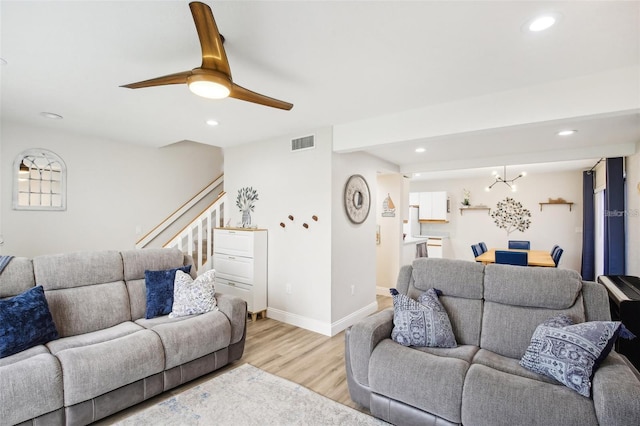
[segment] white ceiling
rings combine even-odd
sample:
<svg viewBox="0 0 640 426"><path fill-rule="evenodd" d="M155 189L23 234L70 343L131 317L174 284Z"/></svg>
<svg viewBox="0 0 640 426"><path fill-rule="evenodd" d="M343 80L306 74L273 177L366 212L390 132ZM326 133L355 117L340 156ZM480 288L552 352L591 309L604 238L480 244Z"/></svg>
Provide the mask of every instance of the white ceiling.
<svg viewBox="0 0 640 426"><path fill-rule="evenodd" d="M200 48L187 1L4 1L0 1L1 56L8 64L1 66L1 121L58 129L125 142L157 147L186 140L224 147L289 135L303 135L313 129L356 121L594 74L640 65L640 1L565 2L506 1L208 1L223 36L235 83L250 89L295 104L289 112L231 99L212 101L193 96L184 85L129 90L118 86L200 66ZM364 150L398 165L400 170L442 177L445 170L501 166L508 156L512 165L574 160L562 167L589 168L594 160L611 152L606 146L640 142L640 88L635 86L639 100L635 109L592 117L574 117L516 126L510 126L368 147ZM560 21L545 34L530 34L522 26L533 16L550 11L560 15ZM570 138L558 138L554 132L567 124L580 131ZM61 114L64 120L46 120L39 115L42 110ZM420 145L428 150L418 158L413 150ZM219 127L206 126L207 118L220 121ZM527 156L533 147L546 155ZM476 162L480 151L486 159Z"/></svg>

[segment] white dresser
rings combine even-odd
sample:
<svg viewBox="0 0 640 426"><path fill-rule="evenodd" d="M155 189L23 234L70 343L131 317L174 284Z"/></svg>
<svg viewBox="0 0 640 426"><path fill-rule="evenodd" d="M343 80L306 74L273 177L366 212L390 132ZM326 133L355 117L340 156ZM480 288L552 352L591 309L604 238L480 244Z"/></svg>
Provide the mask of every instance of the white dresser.
<svg viewBox="0 0 640 426"><path fill-rule="evenodd" d="M216 228L214 232L214 268L216 272L215 280L217 292L238 296L247 302L249 312L255 322L258 313L265 317L267 306L267 231L259 229L225 228Z"/></svg>

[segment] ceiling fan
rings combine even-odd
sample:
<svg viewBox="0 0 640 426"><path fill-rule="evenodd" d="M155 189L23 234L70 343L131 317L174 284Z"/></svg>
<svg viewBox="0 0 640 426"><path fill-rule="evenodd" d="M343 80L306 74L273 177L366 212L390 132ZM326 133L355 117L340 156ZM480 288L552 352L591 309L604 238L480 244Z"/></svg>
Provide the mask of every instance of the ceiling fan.
<svg viewBox="0 0 640 426"><path fill-rule="evenodd" d="M213 99L219 99L230 97L279 109L290 110L293 104L272 98L249 90L234 83L231 76L231 71L223 45L223 39L218 30L210 6L200 2L190 2L189 6L193 16L202 51L202 63L200 67L190 70L120 86L133 89L174 84L187 84L190 90L197 95Z"/></svg>

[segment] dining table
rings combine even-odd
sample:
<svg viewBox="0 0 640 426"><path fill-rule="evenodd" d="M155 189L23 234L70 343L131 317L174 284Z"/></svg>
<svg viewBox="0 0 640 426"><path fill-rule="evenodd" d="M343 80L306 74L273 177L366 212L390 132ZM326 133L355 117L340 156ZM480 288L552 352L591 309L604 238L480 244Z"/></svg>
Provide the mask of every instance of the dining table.
<svg viewBox="0 0 640 426"><path fill-rule="evenodd" d="M498 250L511 251L528 252L528 266L551 267L556 267L555 263L552 258L550 252L546 250L531 250L515 249L491 248L475 258L476 261L485 264L495 263L495 252Z"/></svg>

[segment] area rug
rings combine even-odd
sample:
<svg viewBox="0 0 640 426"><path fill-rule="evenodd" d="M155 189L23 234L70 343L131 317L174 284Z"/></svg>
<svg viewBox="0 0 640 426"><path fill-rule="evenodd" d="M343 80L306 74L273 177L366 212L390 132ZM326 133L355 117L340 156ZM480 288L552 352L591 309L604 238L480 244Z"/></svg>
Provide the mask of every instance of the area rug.
<svg viewBox="0 0 640 426"><path fill-rule="evenodd" d="M329 399L293 382L273 375L248 364L238 367L120 421L115 425L156 426L163 425L182 426L199 425L355 425L386 425L387 423Z"/></svg>

